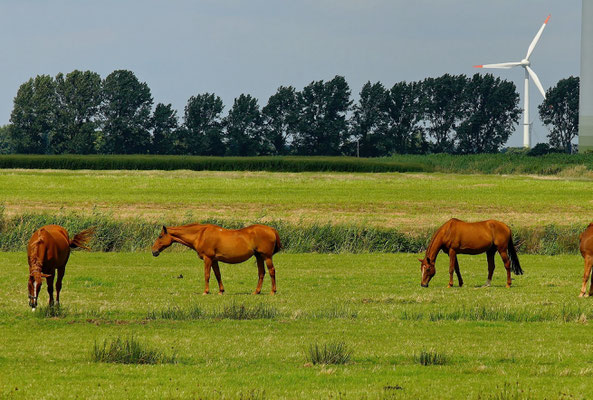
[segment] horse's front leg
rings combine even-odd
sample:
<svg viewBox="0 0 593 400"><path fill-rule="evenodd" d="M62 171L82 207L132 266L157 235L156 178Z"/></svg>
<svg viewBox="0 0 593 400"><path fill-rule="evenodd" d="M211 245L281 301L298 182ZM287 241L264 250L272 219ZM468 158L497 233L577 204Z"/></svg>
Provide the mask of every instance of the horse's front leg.
<svg viewBox="0 0 593 400"><path fill-rule="evenodd" d="M450 277L449 281L448 288L451 288L453 285L453 274L455 270L456 260L457 260L455 251L452 249L450 249L449 252L450 263L449 272Z"/></svg>
<svg viewBox="0 0 593 400"><path fill-rule="evenodd" d="M219 286L219 293L217 294L222 295L224 292L224 288L222 282L221 275L218 263L215 259L212 263L212 268L213 270Z"/></svg>
<svg viewBox="0 0 593 400"><path fill-rule="evenodd" d="M204 268L205 288L203 294L204 295L210 294L209 293L209 283L210 275L212 264L212 259L206 256L203 257L204 263Z"/></svg>
<svg viewBox="0 0 593 400"><path fill-rule="evenodd" d="M593 295L593 282L592 282L589 293L586 293L586 289L587 283L591 274L592 269L593 265L593 257L587 256L585 258L585 263L582 287L581 290L579 297L588 297L592 295Z"/></svg>

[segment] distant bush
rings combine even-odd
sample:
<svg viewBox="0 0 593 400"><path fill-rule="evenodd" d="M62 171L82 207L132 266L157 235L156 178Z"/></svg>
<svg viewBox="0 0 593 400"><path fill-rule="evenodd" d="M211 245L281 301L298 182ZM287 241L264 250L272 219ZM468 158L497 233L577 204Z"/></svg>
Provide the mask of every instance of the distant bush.
<svg viewBox="0 0 593 400"><path fill-rule="evenodd" d="M286 156L234 157L188 156L128 155L0 155L0 168L49 169L65 169L78 170L82 169L97 170L182 170L243 171L312 172L322 171L327 172L333 171L340 172L431 172L422 163L414 162L403 162L386 159L379 159L347 157L308 157Z"/></svg>

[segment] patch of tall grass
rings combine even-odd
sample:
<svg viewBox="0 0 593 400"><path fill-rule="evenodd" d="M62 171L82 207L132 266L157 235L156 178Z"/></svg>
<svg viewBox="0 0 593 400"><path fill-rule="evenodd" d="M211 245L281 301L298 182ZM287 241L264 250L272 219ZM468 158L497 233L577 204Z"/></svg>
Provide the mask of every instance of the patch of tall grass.
<svg viewBox="0 0 593 400"><path fill-rule="evenodd" d="M306 351L306 361L314 365L321 364L321 365L340 364L345 364L350 361L352 354L352 350L347 346L345 342L339 341L334 341L321 345L318 343L311 344Z"/></svg>
<svg viewBox="0 0 593 400"><path fill-rule="evenodd" d="M488 307L483 305L468 308L464 307L451 310L437 310L429 311L403 310L400 314L400 319L413 321L426 320L434 322L439 321L490 321L519 322L544 322L548 321L567 322L582 322L593 318L593 312L587 307L580 305L562 305L561 307L547 308L526 308Z"/></svg>
<svg viewBox="0 0 593 400"><path fill-rule="evenodd" d="M423 350L419 353L414 355L414 361L424 366L435 365L444 365L449 362L448 358L444 355L435 351L431 350Z"/></svg>
<svg viewBox="0 0 593 400"><path fill-rule="evenodd" d="M135 337L123 338L118 336L110 341L106 340L101 344L95 342L91 353L91 360L95 362L130 364L149 364L176 363L176 355L168 355L158 350L149 347L139 341Z"/></svg>
<svg viewBox="0 0 593 400"><path fill-rule="evenodd" d="M73 213L61 215L35 214L31 213L7 217L0 206L0 251L24 251L28 241L33 232L43 225L56 224L64 226L69 232L71 236L91 226L96 227L96 232L89 245L93 251L148 251L161 229L163 221L153 223L138 219L130 220L119 220L98 212L88 215L80 215ZM424 251L431 237L432 229L422 230L413 235L402 232L394 228L380 228L341 224L337 225L323 224L300 225L279 221L265 222L279 231L284 251L296 253L350 253L373 252L394 253L401 252L414 253ZM578 250L580 233L585 229L585 225L575 225L567 226L547 225L540 227L512 227L515 243L521 243L518 249L519 253L552 255L561 254L576 254ZM215 224L231 229L247 226L246 222L209 219L198 222ZM168 225L176 225L197 221L181 220L179 221L164 221ZM172 249L178 251L184 249L181 245Z"/></svg>

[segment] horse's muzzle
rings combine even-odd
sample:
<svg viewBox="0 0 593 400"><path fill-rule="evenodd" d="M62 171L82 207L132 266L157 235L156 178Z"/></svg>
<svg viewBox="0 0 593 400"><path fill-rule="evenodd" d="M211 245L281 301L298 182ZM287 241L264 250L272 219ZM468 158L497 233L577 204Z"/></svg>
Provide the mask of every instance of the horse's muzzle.
<svg viewBox="0 0 593 400"><path fill-rule="evenodd" d="M152 251L152 255L155 257L156 257L161 253L158 251Z"/></svg>
<svg viewBox="0 0 593 400"><path fill-rule="evenodd" d="M422 284L421 282L421 286L425 288L428 288L429 285L427 284Z"/></svg>

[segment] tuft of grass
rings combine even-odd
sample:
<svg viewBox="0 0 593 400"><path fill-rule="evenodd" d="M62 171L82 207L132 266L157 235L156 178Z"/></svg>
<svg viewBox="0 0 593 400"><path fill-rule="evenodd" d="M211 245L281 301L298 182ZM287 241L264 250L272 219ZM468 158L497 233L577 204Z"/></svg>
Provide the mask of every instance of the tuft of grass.
<svg viewBox="0 0 593 400"><path fill-rule="evenodd" d="M329 308L325 308L314 311L310 313L310 318L317 319L353 319L358 317L358 312L345 305L341 304L339 305L335 305Z"/></svg>
<svg viewBox="0 0 593 400"><path fill-rule="evenodd" d="M319 364L325 365L334 364L345 364L350 361L352 353L351 349L344 342L338 341L340 342L331 342L321 345L317 343L311 344L306 351L306 361L314 365Z"/></svg>
<svg viewBox="0 0 593 400"><path fill-rule="evenodd" d="M95 362L131 364L149 364L176 363L176 355L169 356L155 349L149 348L133 337L123 339L119 336L109 342L106 339L101 346L95 341L91 354L91 360Z"/></svg>
<svg viewBox="0 0 593 400"><path fill-rule="evenodd" d="M58 305L53 305L55 306L39 307L36 311L35 316L39 318L63 318L69 315L69 311L66 307Z"/></svg>
<svg viewBox="0 0 593 400"><path fill-rule="evenodd" d="M261 319L272 319L280 314L276 308L262 302L252 306L243 304L238 304L234 301L224 306L220 309L210 314L212 318L240 320Z"/></svg>
<svg viewBox="0 0 593 400"><path fill-rule="evenodd" d="M146 319L153 320L161 319L170 320L195 320L200 319L205 317L205 314L200 307L196 305L192 305L189 309L183 309L174 305L163 310L157 311L153 310L148 313Z"/></svg>
<svg viewBox="0 0 593 400"><path fill-rule="evenodd" d="M497 386L497 392L486 395L483 397L482 395L478 395L478 400L524 400L533 398L531 394L520 388L518 381L514 386L506 381L502 387Z"/></svg>
<svg viewBox="0 0 593 400"><path fill-rule="evenodd" d="M415 362L425 366L434 365L444 365L448 363L448 358L444 355L432 350L427 351L423 350L418 354L414 355L414 360Z"/></svg>

